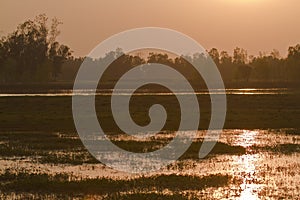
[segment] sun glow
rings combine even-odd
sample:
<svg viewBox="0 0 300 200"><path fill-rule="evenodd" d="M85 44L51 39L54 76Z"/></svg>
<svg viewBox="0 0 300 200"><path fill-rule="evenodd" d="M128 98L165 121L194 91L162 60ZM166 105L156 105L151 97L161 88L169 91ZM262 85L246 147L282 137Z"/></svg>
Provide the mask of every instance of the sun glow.
<svg viewBox="0 0 300 200"><path fill-rule="evenodd" d="M224 1L226 0L220 0L225 3L225 2L228 3L236 5L255 5L259 4L264 3L269 0L228 0Z"/></svg>

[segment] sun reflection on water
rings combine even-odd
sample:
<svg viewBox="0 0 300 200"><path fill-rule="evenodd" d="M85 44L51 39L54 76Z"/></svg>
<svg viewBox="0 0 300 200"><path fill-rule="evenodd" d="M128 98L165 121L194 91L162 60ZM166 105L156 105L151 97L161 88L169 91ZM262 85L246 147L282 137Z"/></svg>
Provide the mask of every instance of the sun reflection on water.
<svg viewBox="0 0 300 200"><path fill-rule="evenodd" d="M242 182L239 187L241 191L239 199L248 200L260 199L259 198L257 193L260 187L260 185L256 183L256 165L255 163L259 160L259 156L258 154L254 154L252 155L244 155L238 158L237 162L243 170L242 169L243 173L241 174Z"/></svg>
<svg viewBox="0 0 300 200"><path fill-rule="evenodd" d="M242 133L237 135L237 137L234 142L235 145L241 146L246 148L251 146L255 144L257 144L256 136L259 134L259 131L255 130L243 130Z"/></svg>
<svg viewBox="0 0 300 200"><path fill-rule="evenodd" d="M186 175L200 177L220 175L229 175L228 183L219 187L211 187L198 190L183 190L179 193L194 196L198 199L244 199L248 200L257 199L299 199L300 193L300 158L300 130L287 129L273 130L256 130L226 129L220 137L220 142L228 144L224 149L234 146L241 146L245 148L246 152L242 154L231 154L223 153L213 155L202 160L192 159L187 159L179 160L175 163L159 171L147 175L151 176L170 175L174 174L179 175ZM79 165L75 165L60 163L42 163L34 157L0 157L0 174L4 173L6 169L14 169L34 173L46 173L52 175L60 173L65 173L80 180L87 178L91 178L108 177L114 180L123 180L131 178L138 178L139 174L128 174L116 171L105 166L100 163L86 163ZM74 156L77 152L55 151L48 151L49 156L52 154L58 158L68 155ZM156 139L161 139L172 138L172 134L163 133L156 136ZM174 192L166 189L159 191L155 188L149 192L152 192L168 194ZM64 133L55 133L56 137L77 139ZM205 131L199 131L199 139L205 135ZM4 145L9 144L9 141L1 140L0 145ZM120 140L129 141L129 139L121 137ZM11 199L22 198L14 195ZM288 148L283 152L282 148ZM110 155L117 157L114 153ZM0 199L4 197L0 195ZM94 198L100 198L99 196Z"/></svg>
<svg viewBox="0 0 300 200"><path fill-rule="evenodd" d="M259 199L258 195L258 191L260 187L260 185L256 183L257 178L256 177L257 171L256 166L260 158L261 159L258 154L246 154L236 158L238 159L235 161L243 172L241 174L242 182L240 185L240 191L241 189L240 198L238 199L245 200L254 200ZM242 146L246 148L251 146L256 143L256 137L259 132L257 131L243 130L242 134L238 135L236 142L236 145L238 145Z"/></svg>

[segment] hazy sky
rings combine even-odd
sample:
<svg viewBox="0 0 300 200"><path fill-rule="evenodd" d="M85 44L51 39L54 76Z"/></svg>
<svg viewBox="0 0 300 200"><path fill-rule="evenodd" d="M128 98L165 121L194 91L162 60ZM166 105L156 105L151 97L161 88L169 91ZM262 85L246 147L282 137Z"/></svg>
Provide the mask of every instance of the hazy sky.
<svg viewBox="0 0 300 200"><path fill-rule="evenodd" d="M74 0L51 0L46 1L36 0L0 0L0 35L2 36L14 30L18 24L41 13L46 13L51 18L55 16L64 23L60 26L61 34L59 37L59 41L70 46L76 56L83 56L89 53L97 44L111 35L127 29L149 26L156 26L174 29L188 35L198 41L201 45L207 49L214 47L219 49L226 50L232 53L232 49L237 46L247 49L249 54L257 55L259 51L269 51L275 48L279 50L285 56L288 46L300 43L300 0L294 0L186 0L108 0L104 1L98 0L88 0L84 1Z"/></svg>

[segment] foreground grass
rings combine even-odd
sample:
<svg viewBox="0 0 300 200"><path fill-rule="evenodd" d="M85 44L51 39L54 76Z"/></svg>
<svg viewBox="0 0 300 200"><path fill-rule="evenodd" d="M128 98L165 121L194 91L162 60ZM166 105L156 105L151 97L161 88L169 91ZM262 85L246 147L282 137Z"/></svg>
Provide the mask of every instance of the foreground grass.
<svg viewBox="0 0 300 200"><path fill-rule="evenodd" d="M255 151L266 151L274 153L285 154L287 154L300 153L300 145L298 144L293 144L287 143L289 144L279 144L272 146L263 146L265 147L254 146L251 148Z"/></svg>
<svg viewBox="0 0 300 200"><path fill-rule="evenodd" d="M99 163L96 159L90 155L83 145L79 138L74 135L65 135L54 133L26 132L5 132L0 134L0 141L4 142L0 146L0 157L15 157L13 156L21 157L23 156L28 157L37 158L39 162L43 163L66 164L70 164L79 165L85 163ZM118 146L128 151L141 153L144 152L148 152L156 150L168 144L169 139L161 138L163 139L155 139L147 141L123 140L114 140L114 143ZM218 142L214 147L211 154L244 154L247 150L240 146L231 146L224 143ZM186 152L182 155L180 159L198 159L198 153L202 144L202 140L201 141L193 142Z"/></svg>
<svg viewBox="0 0 300 200"><path fill-rule="evenodd" d="M122 192L128 193L132 192L138 197L140 197L147 194L140 194L145 192L154 190L160 193L166 189L176 192L188 190L201 190L210 187L221 187L229 184L231 177L218 174L201 177L193 176L177 175L173 174L169 175L157 175L148 177L142 176L138 178L117 180L103 177L95 179L74 180L70 180L70 177L66 174L59 174L52 176L48 174L35 174L22 172L17 174L10 172L8 169L4 174L0 175L0 179L1 183L0 187L0 191L7 193L11 192L20 193L28 192L27 193L49 194L82 195L100 195L109 194L110 197L115 197L120 196Z"/></svg>
<svg viewBox="0 0 300 200"><path fill-rule="evenodd" d="M109 195L103 199L106 200L139 200L143 199L152 200L190 200L196 200L199 198L187 196L179 194L171 194L173 195L167 194L149 193L143 193L125 194L120 194L116 193L118 194Z"/></svg>

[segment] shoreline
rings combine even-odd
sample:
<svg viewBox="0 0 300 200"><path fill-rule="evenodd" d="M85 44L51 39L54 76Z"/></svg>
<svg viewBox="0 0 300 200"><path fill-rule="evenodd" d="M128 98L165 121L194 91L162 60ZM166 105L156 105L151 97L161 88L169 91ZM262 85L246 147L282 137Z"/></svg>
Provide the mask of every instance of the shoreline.
<svg viewBox="0 0 300 200"><path fill-rule="evenodd" d="M4 83L0 83L0 93L9 90L42 90L65 89L73 89L73 86L74 82L70 81L58 81L54 82L32 82ZM251 81L247 82L241 81L224 81L224 85L226 89L232 89L255 88L259 88L263 89L274 88L300 88L300 81ZM112 81L111 82L107 82L103 84L101 84L101 88L104 89L112 89L115 83L116 82ZM189 81L201 90L206 89L206 85L203 83L199 83L199 84L192 81ZM89 87L89 83L87 82L86 86L88 87L86 89L90 88ZM155 87L152 88L156 89Z"/></svg>

